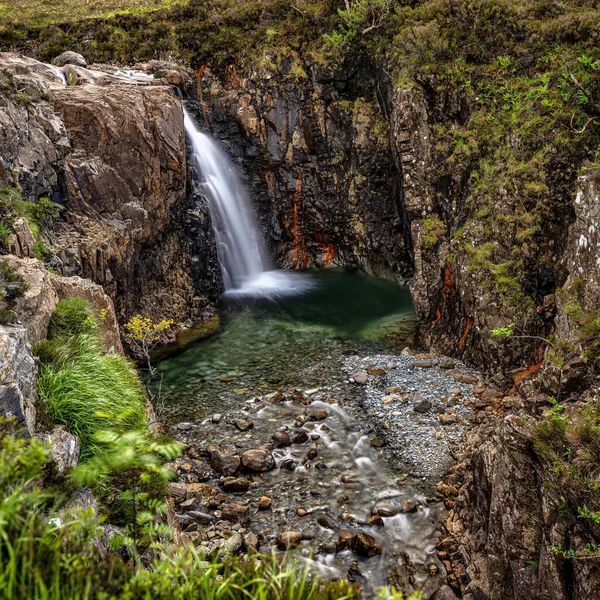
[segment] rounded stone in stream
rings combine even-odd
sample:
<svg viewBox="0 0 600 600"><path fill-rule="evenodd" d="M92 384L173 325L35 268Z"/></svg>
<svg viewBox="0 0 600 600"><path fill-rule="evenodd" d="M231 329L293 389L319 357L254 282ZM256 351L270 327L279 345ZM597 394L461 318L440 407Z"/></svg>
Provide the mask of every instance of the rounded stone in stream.
<svg viewBox="0 0 600 600"><path fill-rule="evenodd" d="M329 410L322 408L317 408L311 410L308 415L307 420L314 422L322 421L328 418L331 414Z"/></svg>
<svg viewBox="0 0 600 600"><path fill-rule="evenodd" d="M321 514L317 516L316 520L319 525L324 528L332 530L336 529L336 526L332 518L325 514Z"/></svg>
<svg viewBox="0 0 600 600"><path fill-rule="evenodd" d="M273 469L275 465L274 458L270 452L260 449L247 450L242 454L241 459L242 465L249 470L259 472L264 472Z"/></svg>
<svg viewBox="0 0 600 600"><path fill-rule="evenodd" d="M263 510L267 510L271 507L272 501L270 497L266 496L262 496L259 500L259 509Z"/></svg>
<svg viewBox="0 0 600 600"><path fill-rule="evenodd" d="M210 463L212 468L218 473L227 477L233 475L238 469L240 465L240 457L236 455L226 454L218 450L210 453Z"/></svg>
<svg viewBox="0 0 600 600"><path fill-rule="evenodd" d="M304 458L303 462L307 462L311 460L314 460L318 455L318 451L314 448L310 448L307 452Z"/></svg>
<svg viewBox="0 0 600 600"><path fill-rule="evenodd" d="M234 423L235 426L239 431L244 432L254 427L254 423L248 420L244 419L237 419Z"/></svg>
<svg viewBox="0 0 600 600"><path fill-rule="evenodd" d="M249 480L245 477L240 477L236 478L232 477L226 477L221 482L224 490L229 491L240 493L248 490L250 486Z"/></svg>
<svg viewBox="0 0 600 600"><path fill-rule="evenodd" d="M249 514L249 507L241 502L230 502L222 506L222 518L228 521L235 523L242 523L248 518Z"/></svg>
<svg viewBox="0 0 600 600"><path fill-rule="evenodd" d="M417 503L413 501L404 501L402 505L402 512L405 513L409 513L416 512L417 510Z"/></svg>
<svg viewBox="0 0 600 600"><path fill-rule="evenodd" d="M290 446L292 443L290 436L286 431L278 431L272 436L273 446L276 448L281 448Z"/></svg>
<svg viewBox="0 0 600 600"><path fill-rule="evenodd" d="M337 543L336 547L336 551L339 552L346 549L350 547L352 541L353 535L350 531L346 530L341 530L339 534Z"/></svg>
<svg viewBox="0 0 600 600"><path fill-rule="evenodd" d="M278 536L277 541L278 546L282 549L286 549L298 546L302 539L302 534L297 532L291 531L287 531L282 533Z"/></svg>
<svg viewBox="0 0 600 600"><path fill-rule="evenodd" d="M188 431L192 429L193 428L193 424L188 422L182 422L177 425L177 429L181 431Z"/></svg>
<svg viewBox="0 0 600 600"><path fill-rule="evenodd" d="M280 463L279 467L280 469L284 469L289 471L293 471L298 467L293 459L285 459Z"/></svg>
<svg viewBox="0 0 600 600"><path fill-rule="evenodd" d="M309 438L307 432L303 430L300 430L293 433L292 434L290 438L292 444L302 444L307 442Z"/></svg>
<svg viewBox="0 0 600 600"><path fill-rule="evenodd" d="M391 517L396 515L399 513L399 509L392 503L388 501L380 501L373 507L372 512L373 515L377 515L383 517Z"/></svg>
<svg viewBox="0 0 600 600"><path fill-rule="evenodd" d="M352 539L351 546L352 550L360 556L369 557L381 554L382 549L380 544L376 542L374 538L368 533L361 532L354 535Z"/></svg>

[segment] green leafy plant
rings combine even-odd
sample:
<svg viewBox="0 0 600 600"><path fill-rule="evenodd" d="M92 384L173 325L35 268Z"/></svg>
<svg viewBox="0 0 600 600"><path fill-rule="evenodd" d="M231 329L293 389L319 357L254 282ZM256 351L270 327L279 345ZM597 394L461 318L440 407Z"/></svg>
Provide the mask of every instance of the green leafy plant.
<svg viewBox="0 0 600 600"><path fill-rule="evenodd" d="M125 506L125 534L114 539L115 545L125 545L138 562L141 549L160 551L166 541L172 537L172 530L160 519L167 511L165 483L175 475L163 464L180 456L182 449L181 445L175 442L160 442L153 440L146 430L120 432L112 431L100 431L95 434L96 439L103 449L86 463L79 466L74 474L75 480L88 484L98 484L99 480L105 488L112 489L111 504L118 503ZM104 495L111 493L104 489ZM116 486L117 481L124 487Z"/></svg>

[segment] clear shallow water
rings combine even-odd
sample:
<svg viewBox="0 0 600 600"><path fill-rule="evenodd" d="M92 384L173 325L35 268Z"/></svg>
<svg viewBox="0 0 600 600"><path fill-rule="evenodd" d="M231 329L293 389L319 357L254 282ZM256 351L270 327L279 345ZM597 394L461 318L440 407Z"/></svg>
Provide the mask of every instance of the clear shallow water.
<svg viewBox="0 0 600 600"><path fill-rule="evenodd" d="M221 332L214 337L192 344L181 353L159 363L159 370L163 375L162 390L173 418L187 418L222 411L250 395L263 394L283 386L319 386L339 364L345 354L357 352L374 344L384 343L400 349L412 343L416 325L412 303L408 289L391 282L374 278L357 272L322 272L318 273L291 273L297 281L293 283L303 291L295 295L225 294Z"/></svg>
<svg viewBox="0 0 600 600"><path fill-rule="evenodd" d="M277 536L286 530L301 533L302 544L291 552L327 578L348 578L363 585L367 598L390 581L408 593L416 587L424 590L426 598L441 585L446 574L434 551L444 505L428 501L421 480L382 447L380 434L361 407L362 386L350 383L343 367L350 354L368 358L413 344L416 322L408 289L355 272L280 273L285 277L294 276L293 284L304 291L295 295L265 294L262 284L257 293L225 294L221 332L158 364L163 376L162 387L167 403L163 421L171 425L169 432L188 445L208 484L218 488L223 484L217 472L213 474L206 445L215 443L224 453L239 454L250 448L271 448L275 432L306 432L304 441L272 450L276 468L263 473L244 473L251 481L250 490L230 498L247 502L252 509L244 527L262 537L262 549L277 548ZM341 532L370 535L382 551L373 557L337 544ZM370 519L375 505L385 500L397 513L376 523ZM273 499L271 510L257 510L258 499L265 494ZM220 536L218 522L212 527L216 536L203 543L209 552ZM328 417L315 423L311 418L310 411L324 409ZM404 512L404 503L414 503L414 508ZM252 425L250 429L237 427L240 422ZM174 425L185 421L186 425L181 431Z"/></svg>

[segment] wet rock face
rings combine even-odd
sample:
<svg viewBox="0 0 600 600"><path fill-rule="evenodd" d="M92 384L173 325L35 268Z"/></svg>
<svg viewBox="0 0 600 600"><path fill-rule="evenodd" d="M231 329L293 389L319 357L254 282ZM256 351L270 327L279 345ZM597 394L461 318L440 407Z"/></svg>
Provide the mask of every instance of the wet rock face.
<svg viewBox="0 0 600 600"><path fill-rule="evenodd" d="M123 322L138 312L156 318L171 318L182 324L198 321L215 314L210 300L217 300L220 284L206 201L196 192L189 179L181 103L166 81L148 80L137 85L121 84L115 74L87 70L72 64L59 68L6 53L0 55L0 65L9 75L16 93L37 93L38 100L25 110L9 93L0 99L0 125L4 149L0 160L0 186L20 186L25 199L34 201L45 195L64 205L63 217L46 241L53 252L52 267L64 274L82 276L102 285L114 302L119 320ZM77 70L77 85L65 85L64 80L76 81L64 75L67 69Z"/></svg>
<svg viewBox="0 0 600 600"><path fill-rule="evenodd" d="M356 266L367 272L386 277L407 278L411 272L411 261L406 249L400 204L401 185L400 174L391 157L387 123L373 94L374 84L363 70L350 73L326 73L313 66L302 82L294 82L284 75L271 79L242 79L233 70L221 81L204 69L201 80L203 104L195 109L197 119L223 144L242 170L261 219L268 243L278 265L290 268Z"/></svg>

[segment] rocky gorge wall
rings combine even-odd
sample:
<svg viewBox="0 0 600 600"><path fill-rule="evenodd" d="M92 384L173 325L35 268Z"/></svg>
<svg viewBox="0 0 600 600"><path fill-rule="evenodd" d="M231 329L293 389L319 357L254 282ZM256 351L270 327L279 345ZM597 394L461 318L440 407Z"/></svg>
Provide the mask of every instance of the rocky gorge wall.
<svg viewBox="0 0 600 600"><path fill-rule="evenodd" d="M52 231L42 235L51 252L49 265L62 274L82 276L102 285L114 303L121 324L138 312L154 318L171 318L182 326L211 318L219 292L220 279L205 200L193 192L189 179L181 103L166 80L146 80L131 84L108 73L95 73L71 66L66 78L74 85L64 85L63 76L55 67L11 54L0 54L0 61L6 92L1 95L0 115L3 144L0 173L0 187L16 188L25 201L36 201L43 195L62 205L60 218L52 224ZM31 254L31 247L17 241L12 250L26 256Z"/></svg>
<svg viewBox="0 0 600 600"><path fill-rule="evenodd" d="M195 112L198 121L215 137L221 141L242 170L262 223L272 255L278 265L286 268L333 267L355 267L376 276L405 281L411 276L410 238L406 236L405 217L402 202L402 181L390 153L389 124L380 111L374 80L367 65L356 65L353 69L335 72L312 66L306 70L291 62L285 65L281 74L250 79L237 73L233 65L219 78L206 67L197 71L199 98Z"/></svg>

